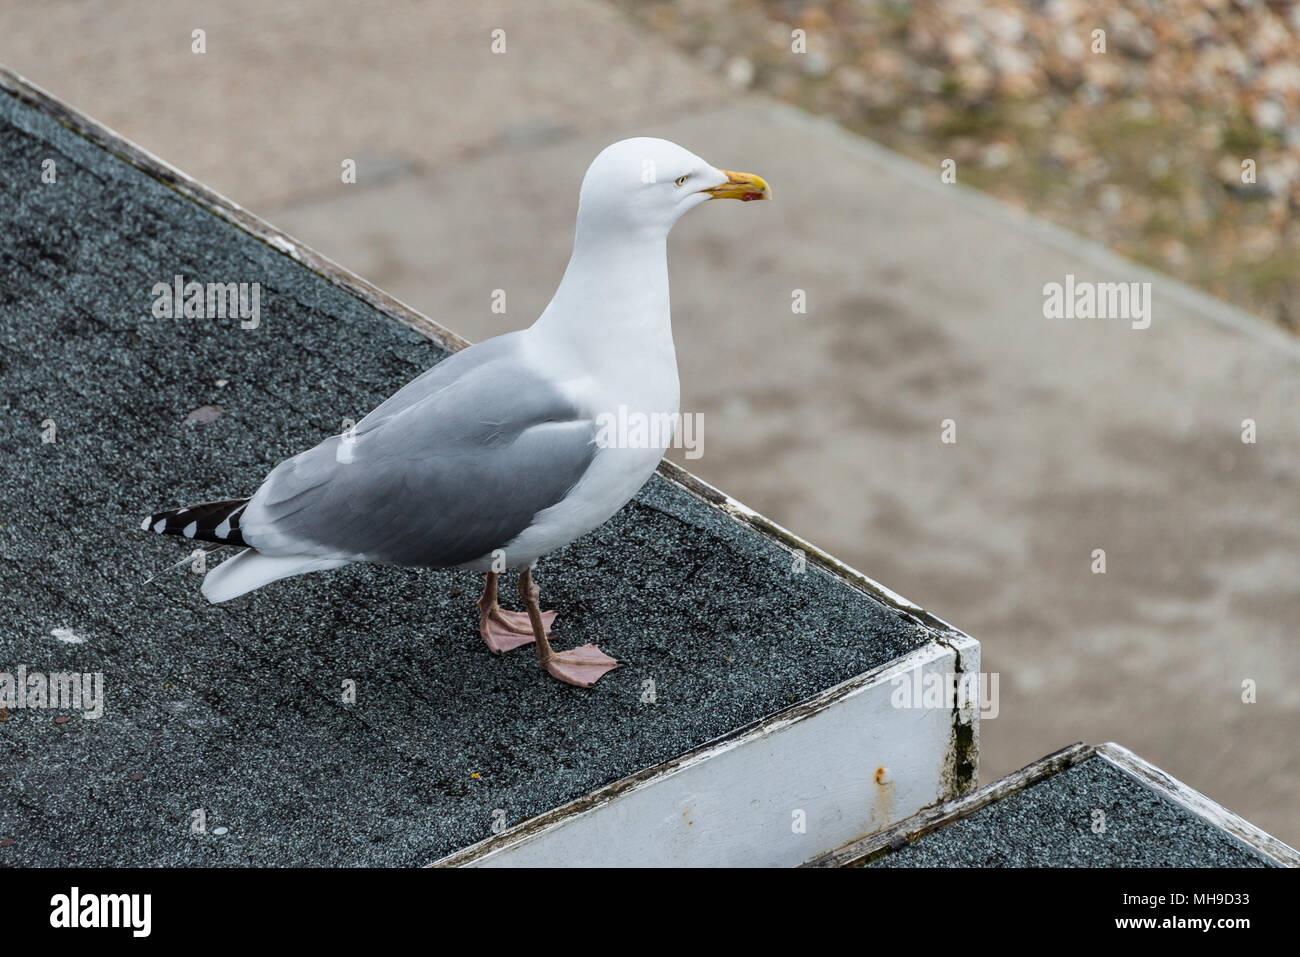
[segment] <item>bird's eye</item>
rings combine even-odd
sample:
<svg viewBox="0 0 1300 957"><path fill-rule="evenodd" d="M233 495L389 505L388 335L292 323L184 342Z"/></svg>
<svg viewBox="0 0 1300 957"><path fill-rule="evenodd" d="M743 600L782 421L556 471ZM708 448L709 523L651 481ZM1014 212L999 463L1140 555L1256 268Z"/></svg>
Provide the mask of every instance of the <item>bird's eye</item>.
<svg viewBox="0 0 1300 957"><path fill-rule="evenodd" d="M682 187L687 179L689 175L682 175L675 180L675 185L678 187Z"/></svg>

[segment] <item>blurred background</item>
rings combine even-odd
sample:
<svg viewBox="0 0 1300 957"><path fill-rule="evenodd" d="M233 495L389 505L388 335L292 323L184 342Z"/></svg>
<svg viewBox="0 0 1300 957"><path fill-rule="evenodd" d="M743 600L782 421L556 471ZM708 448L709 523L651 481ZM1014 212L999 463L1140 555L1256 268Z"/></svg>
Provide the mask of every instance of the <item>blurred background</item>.
<svg viewBox="0 0 1300 957"><path fill-rule="evenodd" d="M1225 0L936 0L929 2L637 2L621 0L620 6L713 71L806 108L927 163L950 156L963 166L963 181L1057 222L1295 331L1300 325L1295 251L1300 230L1293 214L1300 194L1300 4ZM811 36L809 56L788 56L792 28ZM1256 160L1255 183L1242 183L1241 159Z"/></svg>
<svg viewBox="0 0 1300 957"><path fill-rule="evenodd" d="M1293 3L1169 0L1162 2L776 2L581 0L523 3L149 0L0 0L0 62L462 335L475 340L528 325L546 304L567 260L580 175L600 147L628 135L666 135L718 166L761 173L775 187L773 204L711 204L679 223L669 247L684 410L703 414L703 457L678 463L981 640L984 670L999 674L999 716L982 724L981 779L987 782L1073 740L1116 740L1293 845L1300 842L1300 574L1297 286L1295 206L1300 196L1300 9ZM1153 283L1153 325L1134 331L1127 320L1045 321L1042 288L1065 278ZM506 314L491 311L496 289L507 292ZM955 185L940 181L943 161L954 160ZM356 183L340 176L345 160L356 161Z"/></svg>

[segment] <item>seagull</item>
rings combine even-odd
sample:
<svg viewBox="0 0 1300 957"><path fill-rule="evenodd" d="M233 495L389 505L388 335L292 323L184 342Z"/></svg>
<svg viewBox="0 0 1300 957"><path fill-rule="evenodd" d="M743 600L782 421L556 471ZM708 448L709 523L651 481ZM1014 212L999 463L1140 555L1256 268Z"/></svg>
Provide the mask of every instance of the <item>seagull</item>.
<svg viewBox="0 0 1300 957"><path fill-rule="evenodd" d="M610 430L611 421L678 421L679 383L671 325L666 245L670 229L684 213L712 199L765 200L772 196L766 181L755 175L717 169L687 150L664 139L637 137L611 144L594 159L581 184L572 255L548 307L529 328L484 340L452 354L404 386L349 430L278 464L251 496L159 511L143 520L142 529L245 549L206 573L201 591L212 604L227 601L280 579L361 562L404 567L465 568L487 573L479 608L481 637L495 655L534 643L540 667L561 682L588 688L621 663L592 644L556 652L548 639L555 612L542 610L533 571L540 558L600 526L626 504L651 476L672 440L672 428ZM498 603L498 573L519 570L518 590L525 612L506 611Z"/></svg>

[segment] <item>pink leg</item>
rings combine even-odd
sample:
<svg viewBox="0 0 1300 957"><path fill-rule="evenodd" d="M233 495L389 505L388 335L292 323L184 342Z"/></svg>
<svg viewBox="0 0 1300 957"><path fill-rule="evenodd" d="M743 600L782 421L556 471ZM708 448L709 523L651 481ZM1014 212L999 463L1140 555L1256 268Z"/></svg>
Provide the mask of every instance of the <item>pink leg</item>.
<svg viewBox="0 0 1300 957"><path fill-rule="evenodd" d="M480 610L480 633L490 650L495 654L500 654L536 641L529 613L505 611L498 606L497 573L489 572L483 594L477 603ZM544 631L549 635L549 630L556 617L555 611L546 611L541 614Z"/></svg>
<svg viewBox="0 0 1300 957"><path fill-rule="evenodd" d="M529 614L535 636L539 663L549 674L563 682L581 687L591 687L608 672L620 667L622 663L600 651L593 643L562 652L554 652L548 640L544 618L539 606L539 589L533 581L530 570L525 570L519 579L519 590Z"/></svg>

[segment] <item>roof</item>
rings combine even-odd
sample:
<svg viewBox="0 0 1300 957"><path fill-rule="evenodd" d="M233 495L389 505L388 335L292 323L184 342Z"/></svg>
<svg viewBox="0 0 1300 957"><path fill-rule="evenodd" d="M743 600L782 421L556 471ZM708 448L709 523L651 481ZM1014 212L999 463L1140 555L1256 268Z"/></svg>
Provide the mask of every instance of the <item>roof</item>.
<svg viewBox="0 0 1300 957"><path fill-rule="evenodd" d="M988 786L921 813L893 827L861 839L812 862L813 866L939 867L1255 867L1300 865L1300 853L1118 745L1110 743L1094 747L1078 743L1048 756Z"/></svg>
<svg viewBox="0 0 1300 957"><path fill-rule="evenodd" d="M146 587L143 580L184 553L175 542L140 532L140 517L159 507L250 493L276 461L339 430L461 342L457 337L14 77L0 73L0 393L11 424L0 482L7 518L0 530L0 608L8 627L0 668L103 673L106 710L98 719L15 709L0 728L0 862L11 864L424 864L491 835L495 811L515 823L690 750L917 649L954 630L672 467L665 467L612 522L542 562L539 577L546 605L559 611L559 647L592 641L630 663L590 691L558 686L525 653L494 660L478 639L473 603L481 583L472 573L356 567L280 582L226 606L208 606L183 568ZM153 287L179 275L188 281L260 283L260 323L247 330L235 319L153 319ZM794 548L806 549L807 572L792 572ZM640 700L646 680L656 683L657 705ZM56 183L39 180L46 159L55 160ZM357 684L356 704L342 702L345 680ZM55 423L57 442L40 440L46 421ZM205 833L191 831L197 810L204 814Z"/></svg>

